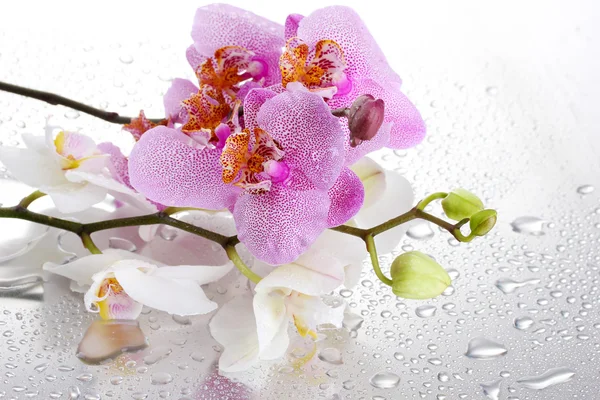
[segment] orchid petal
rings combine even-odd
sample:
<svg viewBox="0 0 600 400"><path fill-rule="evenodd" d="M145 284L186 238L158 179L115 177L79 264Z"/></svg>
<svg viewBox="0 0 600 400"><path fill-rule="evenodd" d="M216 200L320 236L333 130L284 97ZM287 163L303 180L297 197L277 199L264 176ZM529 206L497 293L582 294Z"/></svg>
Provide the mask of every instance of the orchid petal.
<svg viewBox="0 0 600 400"><path fill-rule="evenodd" d="M43 270L59 275L63 276L76 282L81 286L93 284L92 276L106 269L116 262L122 259L121 254L109 253L104 254L94 254L82 257L65 264L58 264L50 262L47 262L42 265Z"/></svg>
<svg viewBox="0 0 600 400"><path fill-rule="evenodd" d="M14 178L32 187L39 188L45 185L52 186L68 183L58 162L49 152L41 153L31 149L26 149L10 147L0 147L0 160L11 174Z"/></svg>
<svg viewBox="0 0 600 400"><path fill-rule="evenodd" d="M328 227L335 227L343 224L352 218L360 209L363 203L364 197L364 190L362 182L356 174L348 168L343 168L337 180L328 192L331 202L328 217Z"/></svg>
<svg viewBox="0 0 600 400"><path fill-rule="evenodd" d="M170 279L187 280L193 281L200 285L207 284L211 282L215 282L219 280L229 273L233 267L233 262L227 262L226 264L219 266L188 265L176 266L166 266L158 269L154 272L154 276Z"/></svg>
<svg viewBox="0 0 600 400"><path fill-rule="evenodd" d="M279 345L282 344L281 332L282 326L287 327L289 321L284 300L284 296L290 293L263 291L256 291L253 302L254 312L258 334L259 354L262 354L265 349L270 349L274 342ZM274 347L279 348L279 346Z"/></svg>
<svg viewBox="0 0 600 400"><path fill-rule="evenodd" d="M167 118L174 122L184 122L181 117L181 113L182 109L181 102L189 98L192 94L196 94L199 90L198 87L188 80L179 78L175 78L172 82L171 86L164 95L163 100L165 111Z"/></svg>
<svg viewBox="0 0 600 400"><path fill-rule="evenodd" d="M107 190L95 185L84 183L67 183L62 185L50 187L41 186L40 190L50 196L59 212L67 214L83 211L102 201L106 198Z"/></svg>
<svg viewBox="0 0 600 400"><path fill-rule="evenodd" d="M224 349L219 360L219 369L225 372L236 372L246 370L257 361L259 352L258 339L255 319L252 298L248 296L239 296L234 298L222 306L211 320L209 324L209 328L212 336Z"/></svg>

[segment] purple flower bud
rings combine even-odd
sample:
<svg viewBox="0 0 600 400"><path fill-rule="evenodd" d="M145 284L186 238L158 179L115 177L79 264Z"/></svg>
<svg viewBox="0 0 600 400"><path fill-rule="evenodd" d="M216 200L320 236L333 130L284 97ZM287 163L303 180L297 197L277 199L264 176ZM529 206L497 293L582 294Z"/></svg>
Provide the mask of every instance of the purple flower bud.
<svg viewBox="0 0 600 400"><path fill-rule="evenodd" d="M367 94L357 97L348 111L348 125L351 135L351 146L355 147L365 140L371 140L377 133L383 122L385 108L384 101L380 99L375 99L372 95Z"/></svg>

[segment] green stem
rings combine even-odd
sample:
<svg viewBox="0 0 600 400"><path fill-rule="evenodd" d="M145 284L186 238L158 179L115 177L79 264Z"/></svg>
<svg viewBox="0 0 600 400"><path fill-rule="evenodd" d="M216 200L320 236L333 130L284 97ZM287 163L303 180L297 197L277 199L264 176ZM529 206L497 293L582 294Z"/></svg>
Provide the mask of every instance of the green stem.
<svg viewBox="0 0 600 400"><path fill-rule="evenodd" d="M224 246L224 248L229 258L240 272L250 280L256 284L262 279L262 278L252 271L243 261L239 255L234 245L229 244Z"/></svg>
<svg viewBox="0 0 600 400"><path fill-rule="evenodd" d="M369 234L364 237L367 249L368 253L369 252L374 271L379 279L388 286L392 286L392 280L386 277L383 273L380 268L378 257L375 244L373 235Z"/></svg>
<svg viewBox="0 0 600 400"><path fill-rule="evenodd" d="M32 193L26 197L22 199L18 205L18 207L27 208L28 208L30 204L34 202L36 200L46 195L46 194L39 191L39 190Z"/></svg>
<svg viewBox="0 0 600 400"><path fill-rule="evenodd" d="M168 215L172 215L176 213L190 211L200 211L207 212L205 211L210 211L212 210L208 210L190 207L168 207L163 210L163 213Z"/></svg>
<svg viewBox="0 0 600 400"><path fill-rule="evenodd" d="M425 207L435 200L444 198L448 196L448 193L444 192L436 192L426 197L417 204L416 208L422 211L426 208Z"/></svg>
<svg viewBox="0 0 600 400"><path fill-rule="evenodd" d="M88 233L85 232L80 235L84 247L89 250L92 254L102 254L102 253L98 247L96 246L91 237Z"/></svg>

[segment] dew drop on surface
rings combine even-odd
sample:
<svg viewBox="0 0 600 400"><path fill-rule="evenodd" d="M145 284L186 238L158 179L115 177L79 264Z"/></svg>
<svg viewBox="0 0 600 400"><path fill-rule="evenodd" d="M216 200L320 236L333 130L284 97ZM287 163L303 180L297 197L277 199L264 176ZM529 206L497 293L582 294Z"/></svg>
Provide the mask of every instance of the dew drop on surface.
<svg viewBox="0 0 600 400"><path fill-rule="evenodd" d="M111 380L109 380L112 385L118 385L122 383L124 379L122 376L114 376L109 379Z"/></svg>
<svg viewBox="0 0 600 400"><path fill-rule="evenodd" d="M476 337L478 338L471 339L468 344L468 348L465 354L469 358L485 360L488 359L494 359L499 357L505 355L508 351L505 346L501 344L488 339L483 337Z"/></svg>
<svg viewBox="0 0 600 400"><path fill-rule="evenodd" d="M540 283L542 280L535 278L522 281L517 281L507 278L501 278L496 281L495 286L499 289L505 294L509 294L512 293L518 289L530 285L535 285Z"/></svg>
<svg viewBox="0 0 600 400"><path fill-rule="evenodd" d="M526 330L530 328L534 323L533 319L529 317L519 317L514 319L513 324L514 327L520 330Z"/></svg>
<svg viewBox="0 0 600 400"><path fill-rule="evenodd" d="M496 96L498 92L498 88L494 86L488 86L486 89L486 94L490 96L494 97Z"/></svg>
<svg viewBox="0 0 600 400"><path fill-rule="evenodd" d="M517 380L517 383L526 388L537 390L541 390L554 385L566 382L572 379L576 373L576 372L571 369L564 367L560 367L558 368L553 368L548 370L541 375L524 377Z"/></svg>
<svg viewBox="0 0 600 400"><path fill-rule="evenodd" d="M394 357L396 360L403 361L405 358L404 354L400 352L396 352L395 354L394 352Z"/></svg>
<svg viewBox="0 0 600 400"><path fill-rule="evenodd" d="M159 233L161 237L165 240L169 241L173 241L177 236L178 234L177 229L173 228L169 226L164 226L160 229Z"/></svg>
<svg viewBox="0 0 600 400"><path fill-rule="evenodd" d="M480 386L484 395L490 399L495 400L499 400L500 390L500 386L502 381L501 379L485 383L481 383Z"/></svg>
<svg viewBox="0 0 600 400"><path fill-rule="evenodd" d="M369 381L372 386L381 389L389 389L397 387L400 381L400 377L394 373L388 372L381 372L372 376Z"/></svg>
<svg viewBox="0 0 600 400"><path fill-rule="evenodd" d="M595 187L592 185L587 184L585 185L579 186L577 189L577 193L584 195L591 194L593 191L594 193Z"/></svg>
<svg viewBox="0 0 600 400"><path fill-rule="evenodd" d="M408 229L406 233L408 237L417 240L426 240L432 238L434 235L434 231L432 230L429 222L424 223L419 223L412 226Z"/></svg>
<svg viewBox="0 0 600 400"><path fill-rule="evenodd" d="M115 249L119 249L128 251L133 252L137 251L137 246L129 240L127 239L116 237L113 237L109 238L109 248Z"/></svg>
<svg viewBox="0 0 600 400"><path fill-rule="evenodd" d="M171 354L172 350L170 348L166 347L157 347L153 349L152 349L151 353L148 355L143 359L145 364L150 365L155 364L161 360L167 357Z"/></svg>
<svg viewBox="0 0 600 400"><path fill-rule="evenodd" d="M330 347L324 349L319 352L318 357L320 360L330 364L337 365L343 364L342 357L341 353L339 349Z"/></svg>
<svg viewBox="0 0 600 400"><path fill-rule="evenodd" d="M545 234L544 227L547 222L541 218L528 216L523 216L525 217L520 217L511 222L511 226L513 231L518 233L527 234L535 236L541 236Z"/></svg>
<svg viewBox="0 0 600 400"><path fill-rule="evenodd" d="M160 373L156 373L152 374L151 379L151 383L155 385L164 385L169 383L173 381L173 377L168 373L164 372L158 372Z"/></svg>
<svg viewBox="0 0 600 400"><path fill-rule="evenodd" d="M420 306L415 309L415 313L418 317L423 318L428 318L434 316L438 307L431 305L422 305L424 306Z"/></svg>
<svg viewBox="0 0 600 400"><path fill-rule="evenodd" d="M133 63L134 59L133 58L130 54L124 54L120 56L119 59L123 64L128 64L126 65Z"/></svg>
<svg viewBox="0 0 600 400"><path fill-rule="evenodd" d="M190 318L186 316L173 315L172 318L176 323L183 325L191 325L191 323L192 323Z"/></svg>
<svg viewBox="0 0 600 400"><path fill-rule="evenodd" d="M82 382L89 382L93 379L93 375L89 373L86 373L78 375L76 379L77 379Z"/></svg>

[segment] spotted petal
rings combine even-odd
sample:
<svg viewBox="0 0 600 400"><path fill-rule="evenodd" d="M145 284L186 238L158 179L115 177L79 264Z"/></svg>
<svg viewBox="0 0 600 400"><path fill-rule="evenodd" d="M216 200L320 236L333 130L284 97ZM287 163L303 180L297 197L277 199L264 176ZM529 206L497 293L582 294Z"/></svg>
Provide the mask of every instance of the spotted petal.
<svg viewBox="0 0 600 400"><path fill-rule="evenodd" d="M333 186L329 189L328 194L331 200L331 204L328 216L328 227L335 227L343 224L352 218L360 209L363 203L364 197L364 191L362 182L356 174L348 168L344 168Z"/></svg>

